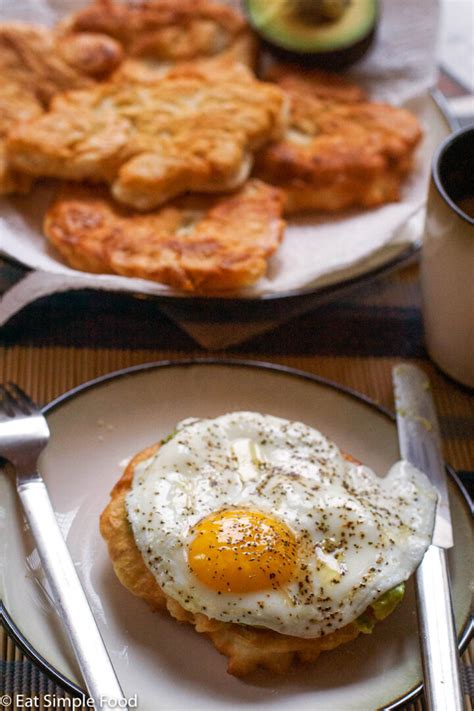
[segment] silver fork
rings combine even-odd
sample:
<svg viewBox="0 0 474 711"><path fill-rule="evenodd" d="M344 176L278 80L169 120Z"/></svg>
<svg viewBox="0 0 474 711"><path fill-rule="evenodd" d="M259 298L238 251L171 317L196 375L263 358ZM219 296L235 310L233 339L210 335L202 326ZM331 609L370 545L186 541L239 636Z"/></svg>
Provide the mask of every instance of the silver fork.
<svg viewBox="0 0 474 711"><path fill-rule="evenodd" d="M0 456L9 461L16 471L16 486L41 559L42 566L51 588L54 599L75 653L89 693L97 709L127 708L123 694L73 563L58 525L45 484L37 468L38 457L47 444L50 434L46 420L32 400L15 384L9 383L5 386L0 385Z"/></svg>

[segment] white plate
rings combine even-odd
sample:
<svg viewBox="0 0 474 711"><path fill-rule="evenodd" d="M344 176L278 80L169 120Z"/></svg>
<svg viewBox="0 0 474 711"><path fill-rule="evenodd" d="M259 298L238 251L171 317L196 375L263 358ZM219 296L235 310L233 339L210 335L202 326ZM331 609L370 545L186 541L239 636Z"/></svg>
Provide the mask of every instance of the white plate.
<svg viewBox="0 0 474 711"><path fill-rule="evenodd" d="M125 458L170 433L177 421L189 416L215 416L232 410L249 409L300 420L321 429L344 449L383 475L398 457L397 433L392 419L374 405L335 386L292 371L250 364L206 363L167 363L138 368L112 375L73 391L46 409L52 437L40 463L61 526L126 695L138 694L140 711L179 711L191 707L193 711L260 710L270 705L272 710L365 711L391 705L421 683L421 670L412 584L401 607L369 636L363 635L349 645L323 655L315 666L281 678L261 673L244 682L226 674L226 661L206 639L164 615L152 613L145 604L126 591L116 579L98 528L98 519ZM38 655L73 684L83 685L57 616L51 606L33 542L26 530L11 481L4 475L0 475L0 531L1 535L0 590L7 610L32 653ZM474 560L468 507L459 486L451 480L450 490L456 544L450 556L456 619L459 632L467 625L470 601L469 578Z"/></svg>

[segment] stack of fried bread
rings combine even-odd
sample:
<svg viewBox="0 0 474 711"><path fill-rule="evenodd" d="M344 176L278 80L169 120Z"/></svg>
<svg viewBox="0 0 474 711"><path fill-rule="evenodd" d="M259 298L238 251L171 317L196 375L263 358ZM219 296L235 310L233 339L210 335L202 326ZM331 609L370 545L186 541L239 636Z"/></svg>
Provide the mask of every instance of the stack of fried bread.
<svg viewBox="0 0 474 711"><path fill-rule="evenodd" d="M193 293L228 292L253 284L263 276L284 235L283 215L311 211L332 212L349 208L368 208L400 199L402 182L412 168L414 151L422 135L416 118L403 109L368 101L361 89L341 77L279 65L257 75L259 44L242 15L216 0L96 0L52 29L18 23L0 24L0 193L28 192L36 179L51 178L61 181L56 199L45 216L44 233L68 264L79 270L146 278Z"/></svg>

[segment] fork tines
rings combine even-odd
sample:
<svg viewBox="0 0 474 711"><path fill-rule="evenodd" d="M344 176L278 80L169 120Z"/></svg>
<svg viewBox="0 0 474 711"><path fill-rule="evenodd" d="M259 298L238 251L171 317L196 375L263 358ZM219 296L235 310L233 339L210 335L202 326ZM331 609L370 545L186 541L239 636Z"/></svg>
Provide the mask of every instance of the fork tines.
<svg viewBox="0 0 474 711"><path fill-rule="evenodd" d="M9 382L0 386L0 407L8 416L13 417L21 414L30 415L38 411L37 407L31 398L20 388L14 382Z"/></svg>

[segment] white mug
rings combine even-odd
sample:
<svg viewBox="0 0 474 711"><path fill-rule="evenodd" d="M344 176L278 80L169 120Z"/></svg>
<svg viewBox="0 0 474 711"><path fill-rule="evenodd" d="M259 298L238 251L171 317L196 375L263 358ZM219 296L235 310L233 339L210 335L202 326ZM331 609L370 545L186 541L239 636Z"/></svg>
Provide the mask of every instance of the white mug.
<svg viewBox="0 0 474 711"><path fill-rule="evenodd" d="M423 309L426 345L431 358L447 374L464 385L474 388L474 124L451 135L440 147L434 157L422 251L421 266Z"/></svg>

